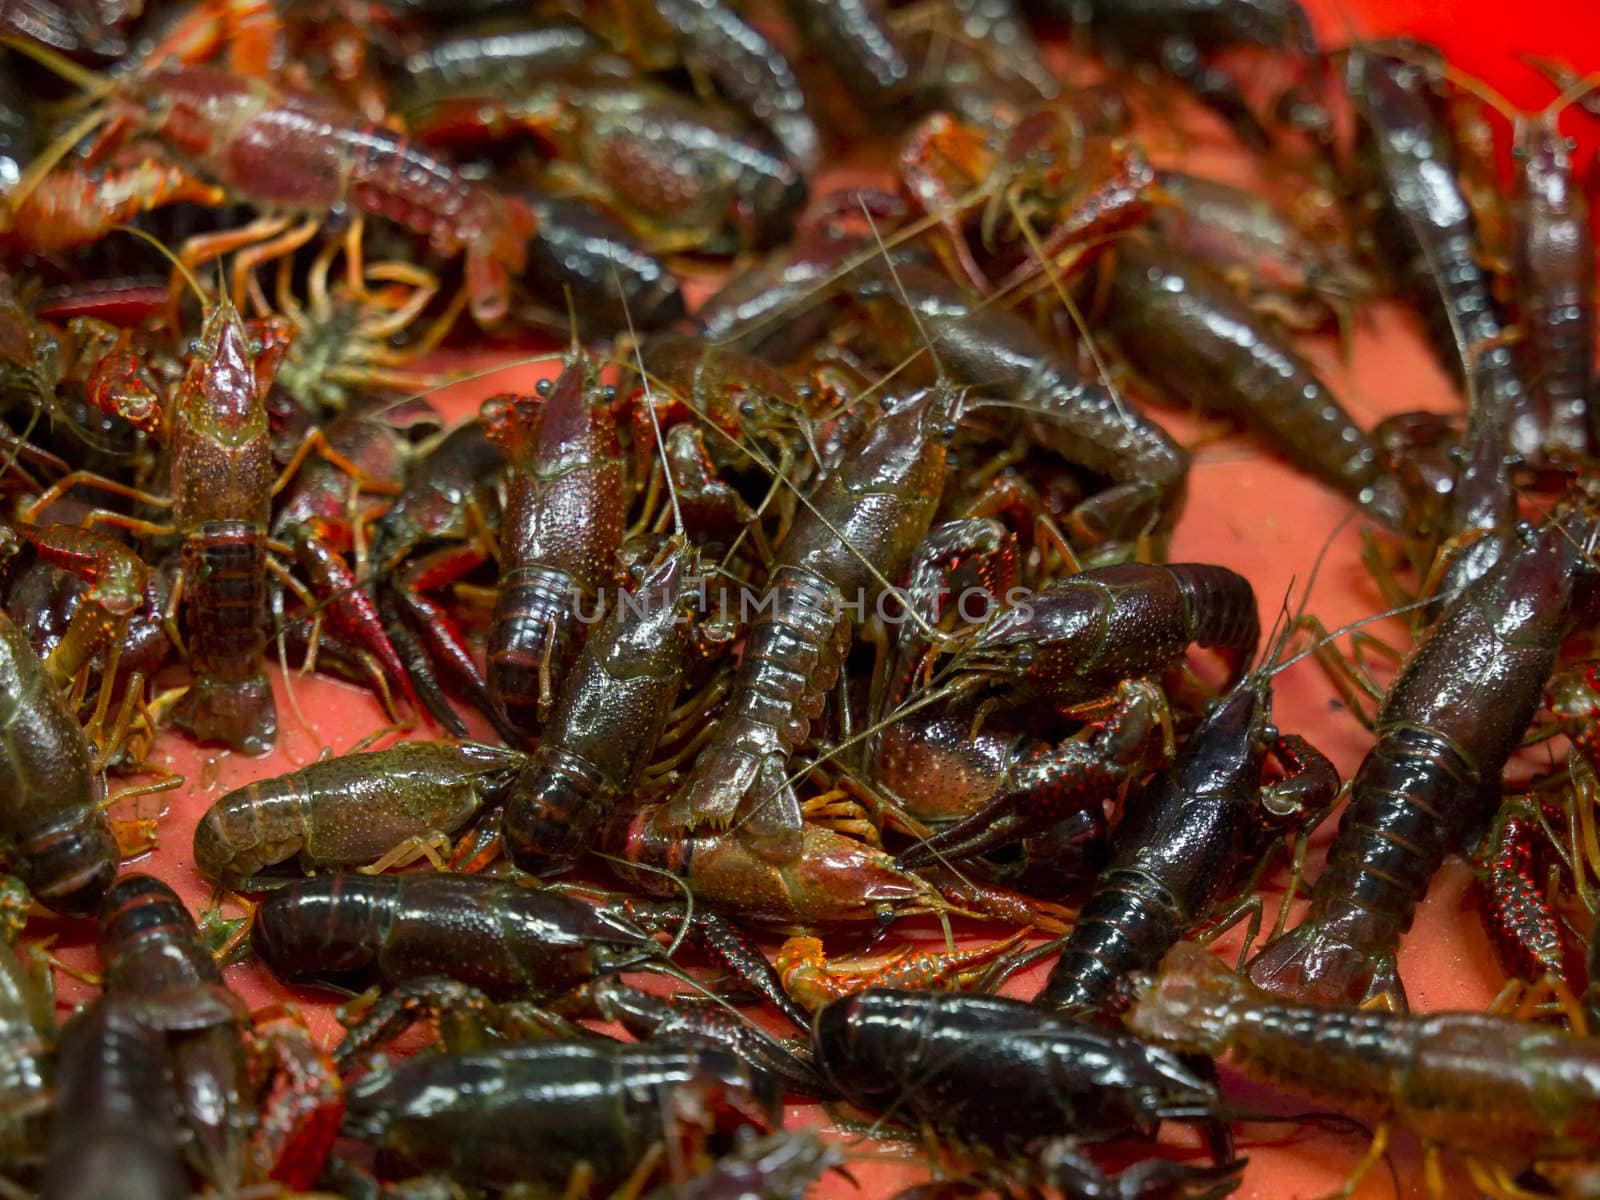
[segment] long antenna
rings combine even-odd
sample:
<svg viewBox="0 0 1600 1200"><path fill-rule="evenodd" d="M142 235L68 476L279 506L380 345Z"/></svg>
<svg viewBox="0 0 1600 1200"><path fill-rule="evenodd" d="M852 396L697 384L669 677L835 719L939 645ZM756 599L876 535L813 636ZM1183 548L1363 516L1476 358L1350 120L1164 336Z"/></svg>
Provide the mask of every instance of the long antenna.
<svg viewBox="0 0 1600 1200"><path fill-rule="evenodd" d="M1298 606L1291 616L1289 612L1289 599L1293 592L1295 581L1292 576L1286 588L1280 611L1287 624L1275 644L1270 642L1270 650L1264 649L1264 656L1257 669L1270 676L1277 674L1277 657L1287 645L1295 630L1301 627L1317 577L1337 537L1356 515L1356 509L1352 508L1333 527L1325 538L1312 562Z"/></svg>
<svg viewBox="0 0 1600 1200"><path fill-rule="evenodd" d="M116 228L150 244L172 264L176 272L182 277L198 299L203 310L209 302L208 296L187 264L158 238L143 230L124 223ZM219 266L219 292L221 288L220 271Z"/></svg>
<svg viewBox="0 0 1600 1200"><path fill-rule="evenodd" d="M679 501L672 475L671 466L665 450L664 438L656 410L648 373L642 357L642 350L614 259L608 263L619 295L622 299L622 306L636 362L645 396L645 401L660 456L669 498L674 516L674 528L678 537L684 537L684 529ZM574 316L574 346L576 349L576 325ZM570 304L571 293L569 288L568 295Z"/></svg>
<svg viewBox="0 0 1600 1200"><path fill-rule="evenodd" d="M909 296L890 256L889 250L863 197L858 194L857 199L890 277L935 366L940 382L947 381L946 371L930 336Z"/></svg>
<svg viewBox="0 0 1600 1200"><path fill-rule="evenodd" d="M1113 382L1107 365L1078 306L1062 282L1055 261L1046 254L1027 215L1014 195L1009 195L1008 199L1013 216L1030 249L1075 327L1095 366L1099 380L1108 392L1119 415L1125 423L1129 420L1129 414L1119 390Z"/></svg>
<svg viewBox="0 0 1600 1200"><path fill-rule="evenodd" d="M1376 622L1424 608L1440 600L1452 600L1465 591L1464 587L1449 593L1435 593L1408 603L1356 620L1329 632L1306 648L1285 661L1275 666L1268 672L1268 676L1275 676L1340 638Z"/></svg>

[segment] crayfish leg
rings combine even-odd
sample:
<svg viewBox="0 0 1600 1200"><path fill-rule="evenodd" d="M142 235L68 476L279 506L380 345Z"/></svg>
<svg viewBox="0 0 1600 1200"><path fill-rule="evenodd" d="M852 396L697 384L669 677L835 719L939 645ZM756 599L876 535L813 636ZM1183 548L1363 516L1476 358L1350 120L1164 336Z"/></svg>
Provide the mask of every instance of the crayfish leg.
<svg viewBox="0 0 1600 1200"><path fill-rule="evenodd" d="M441 854L452 849L449 836L437 830L429 833L413 835L403 840L372 864L356 868L361 874L381 874L391 869L409 865L420 858L426 858L435 871L442 872L450 869Z"/></svg>
<svg viewBox="0 0 1600 1200"><path fill-rule="evenodd" d="M441 1020L448 1014L452 1023L463 1029L469 1024L487 1025L491 1002L481 990L445 977L426 977L405 982L378 997L362 1010L358 1004L366 1002L366 995L339 1010L338 1016L346 1026L346 1032L333 1054L336 1065L343 1070L378 1047L393 1040L416 1022L429 1018Z"/></svg>
<svg viewBox="0 0 1600 1200"><path fill-rule="evenodd" d="M1323 1200L1347 1200L1354 1195L1367 1175L1386 1152L1390 1135L1390 1125L1386 1122L1378 1126L1366 1151L1341 1186Z"/></svg>

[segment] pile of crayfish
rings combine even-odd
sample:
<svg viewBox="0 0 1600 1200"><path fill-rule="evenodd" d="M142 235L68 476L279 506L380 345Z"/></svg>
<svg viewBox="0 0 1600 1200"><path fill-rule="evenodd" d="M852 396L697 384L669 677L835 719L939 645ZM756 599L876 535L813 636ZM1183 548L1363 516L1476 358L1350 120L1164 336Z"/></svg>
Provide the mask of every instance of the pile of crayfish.
<svg viewBox="0 0 1600 1200"><path fill-rule="evenodd" d="M1524 112L1420 40L1367 41L1287 0L539 0L31 0L0 6L0 1020L0 1195L65 1200L840 1195L1201 1200L1272 1185L1251 1154L1335 1137L1355 1144L1339 1195L1388 1193L1378 1163L1431 1196L1600 1198L1600 431L1593 230L1578 142L1600 118L1597 64L1539 61L1548 105ZM1259 596L1246 564L1182 560L1207 517L1273 522L1211 448L1224 437L1322 498L1328 526L1287 537L1297 584ZM1475 902L1446 916L1493 952L1500 993L1485 1010L1409 1012L1418 911L1463 862ZM1415 341L1439 403L1424 412L1394 377L1358 390L1345 366L1376 338ZM1323 560L1354 537L1355 621L1315 609ZM1274 703L1279 677L1333 688L1332 707ZM871 182L831 186L845 159L879 165Z"/></svg>

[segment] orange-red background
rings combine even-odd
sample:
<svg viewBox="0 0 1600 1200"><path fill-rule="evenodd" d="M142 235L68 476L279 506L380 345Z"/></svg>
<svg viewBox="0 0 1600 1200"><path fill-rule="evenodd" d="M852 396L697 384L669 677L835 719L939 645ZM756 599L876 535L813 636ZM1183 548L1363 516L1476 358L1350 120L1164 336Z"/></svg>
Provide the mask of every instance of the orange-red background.
<svg viewBox="0 0 1600 1200"><path fill-rule="evenodd" d="M1303 585L1315 549L1346 514L1346 504L1261 451L1248 436L1230 434L1198 448L1189 504L1173 548L1174 559L1219 561L1250 577L1266 610L1283 596L1294 578ZM1496 85L1516 104L1542 107L1553 91L1515 57L1526 52L1552 56L1584 70L1600 69L1600 19L1592 0L1524 0L1512 6L1480 0L1412 0L1408 3L1307 1L1326 43L1345 42L1350 34L1411 33L1440 44L1460 67ZM325 746L340 754L384 722L379 706L366 694L319 678L300 678L293 688L310 727L302 726L278 681L281 736L275 753L255 760L165 737L155 757L188 777L185 786L169 795L160 822L161 846L136 867L161 876L197 908L213 894L194 869L189 839L200 813L227 789L310 762ZM1395 305L1381 305L1357 331L1347 364L1332 339L1307 339L1304 348L1357 419L1368 427L1387 413L1416 408L1451 410L1460 402L1424 348L1413 316ZM1401 964L1413 1005L1418 1009L1481 1008L1503 983L1466 896L1469 874L1455 863L1440 877L1403 949ZM1256 1125L1241 1140L1252 1161L1239 1196L1277 1199L1325 1194L1339 1184L1365 1146L1357 1136ZM1315 740L1348 776L1367 748L1368 738L1335 701L1324 679L1308 663L1281 677L1277 700L1278 723ZM1340 534L1314 589L1309 608L1332 627L1382 607L1355 554L1359 543L1353 525ZM327 993L285 990L252 963L230 969L228 979L255 1006L286 997L301 1002L320 1037L337 1035ZM492 392L531 386L548 368L525 366L446 390L440 401L456 416ZM858 1161L851 1166L865 1197L886 1196L917 1175L912 1161ZM1208 148L1219 139L1203 117L1194 117L1197 140L1188 159L1249 179L1235 156ZM90 964L82 927L40 920L29 934L60 931L67 958ZM1397 1156L1402 1195L1422 1195L1414 1149L1403 1144ZM1270 1102L1270 1097L1228 1076L1230 1098L1252 1108ZM1600 122L1573 112L1563 125L1593 148ZM1380 1169L1357 1195L1391 1196L1393 1185ZM1166 409L1155 411L1188 438L1204 427ZM66 980L60 992L64 1006L83 998L86 990ZM829 1196L849 1195L848 1184L832 1179L823 1186ZM1313 872L1333 826L1329 823L1312 856ZM472 360L486 367L507 356L503 351ZM818 1119L815 1108L794 1114L809 1122ZM1172 149L1156 155L1176 162Z"/></svg>

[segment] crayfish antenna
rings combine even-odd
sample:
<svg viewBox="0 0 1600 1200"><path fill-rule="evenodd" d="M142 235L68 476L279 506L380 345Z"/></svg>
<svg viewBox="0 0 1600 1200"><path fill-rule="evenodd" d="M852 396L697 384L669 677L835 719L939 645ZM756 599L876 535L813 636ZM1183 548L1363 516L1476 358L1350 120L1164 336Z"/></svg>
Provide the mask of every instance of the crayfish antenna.
<svg viewBox="0 0 1600 1200"><path fill-rule="evenodd" d="M649 414L674 518L675 540L681 544L685 538L681 509L669 459L667 455L659 415L656 410L649 374L644 363L640 341L638 337L625 290L622 286L614 260L610 265L614 282L621 300L630 340L645 396L646 409ZM573 335L573 352L578 353L576 314L574 310L571 316ZM572 303L572 294L569 286L567 296L570 311Z"/></svg>
<svg viewBox="0 0 1600 1200"><path fill-rule="evenodd" d="M1326 537L1314 558L1297 606L1291 614L1290 601L1295 589L1296 578L1291 576L1279 607L1279 614L1270 628L1258 662L1249 674L1265 679L1273 677L1277 672L1280 658L1296 631L1303 627L1307 607L1318 575L1336 539L1357 513L1353 508L1334 525Z"/></svg>
<svg viewBox="0 0 1600 1200"><path fill-rule="evenodd" d="M12 215L46 175L86 136L106 120L107 114L103 108L95 108L81 117L40 153L22 174L16 185L8 192L0 209L0 230L7 231L12 227ZM111 78L92 72L48 47L26 38L0 33L0 43L32 59L54 74L80 88L84 94L77 103L92 103L109 95L115 85Z"/></svg>
<svg viewBox="0 0 1600 1200"><path fill-rule="evenodd" d="M188 265L163 242L146 231L127 224L117 227L123 231L148 243L172 264L176 274L183 279L197 298L203 311L212 301ZM219 280L218 294L225 297L224 276L219 262L218 271Z"/></svg>
<svg viewBox="0 0 1600 1200"><path fill-rule="evenodd" d="M1128 408L1095 341L1087 321L1061 278L1057 264L1046 252L1030 219L1015 195L1008 195L1007 200L1012 216L1028 245L1030 253L1038 264L1074 326L1094 365L1099 381L1107 390L1121 419L1126 423L1129 419Z"/></svg>

